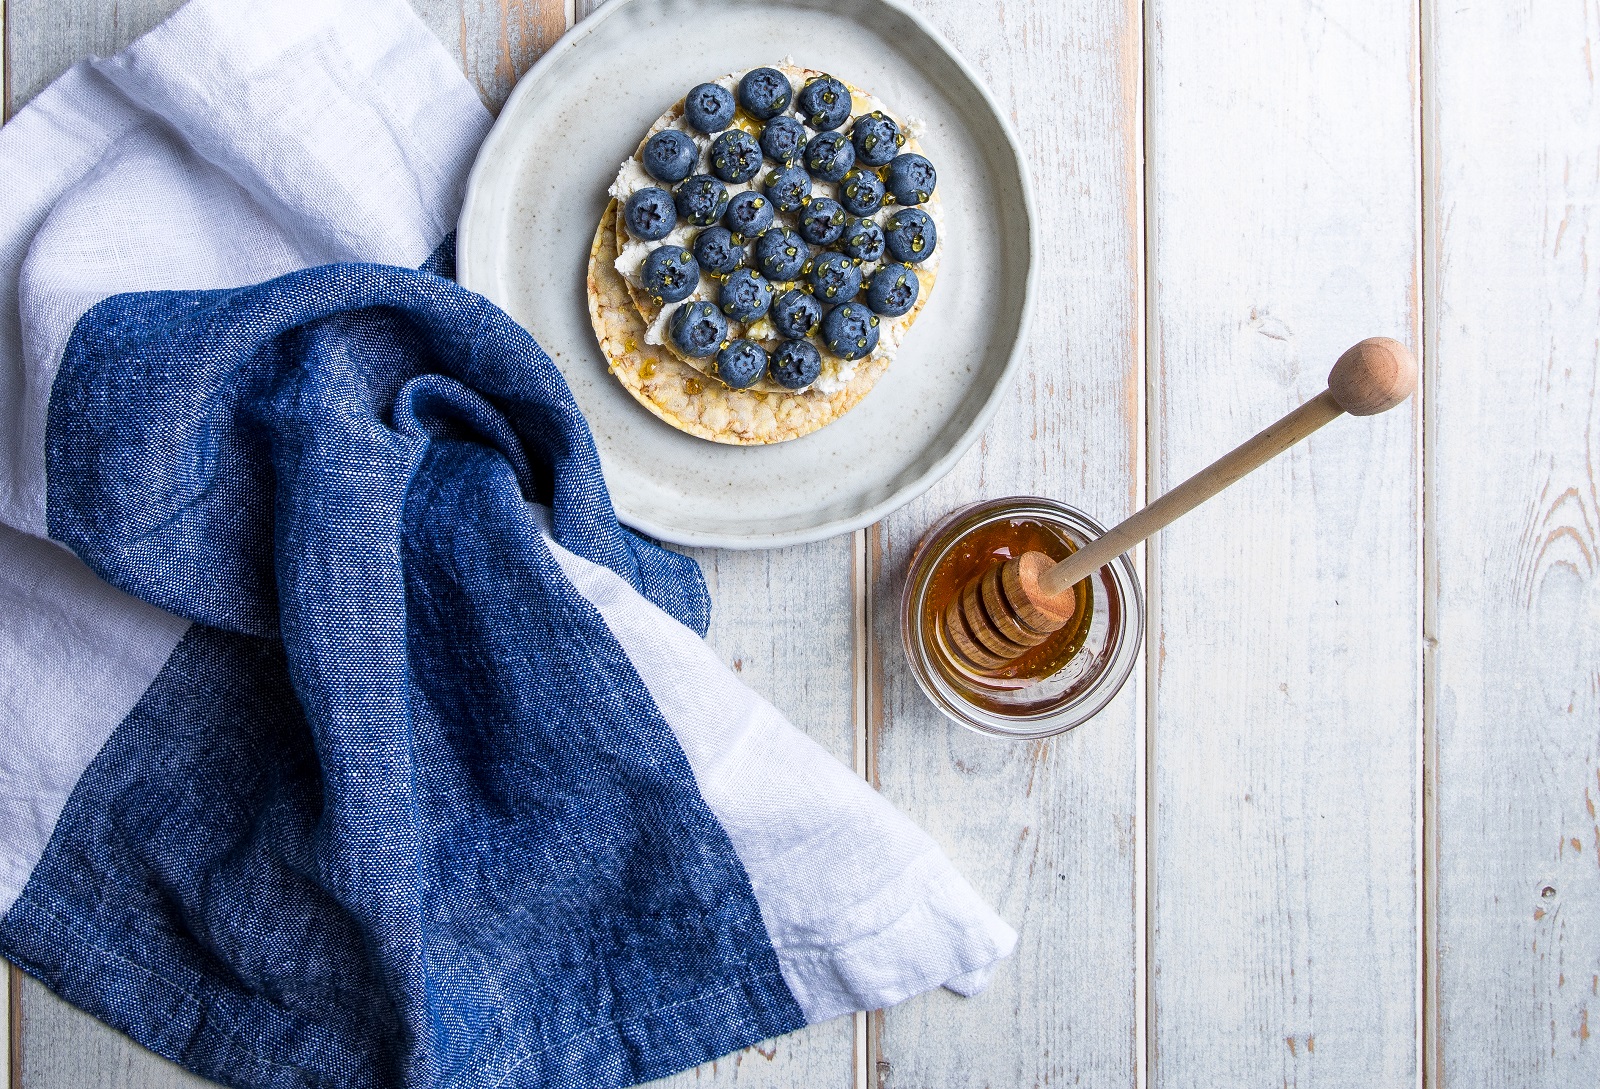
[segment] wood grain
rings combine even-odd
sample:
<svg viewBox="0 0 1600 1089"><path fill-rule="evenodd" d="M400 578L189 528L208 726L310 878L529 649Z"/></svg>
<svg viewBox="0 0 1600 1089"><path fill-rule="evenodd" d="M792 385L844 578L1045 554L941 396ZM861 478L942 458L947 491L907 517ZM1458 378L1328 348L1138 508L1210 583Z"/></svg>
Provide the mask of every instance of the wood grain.
<svg viewBox="0 0 1600 1089"><path fill-rule="evenodd" d="M976 735L942 718L913 684L900 644L897 609L909 553L926 527L953 507L987 497L1029 493L1058 497L1110 523L1132 511L1142 498L1140 135L1140 4L1134 0L1087 0L1081 3L956 4L924 0L913 5L939 27L1009 111L1027 153L1039 214L1040 284L1026 360L1009 396L980 444L934 490L882 523L872 536L874 621L872 705L878 782L887 796L931 832L975 886L1020 933L1020 944L984 996L969 1000L938 991L883 1013L868 1083L875 1089L993 1086L997 1089L1054 1084L1133 1086L1137 1075L1140 916L1138 890L1141 724L1141 687L1134 682L1094 721L1053 741L1017 744Z"/></svg>
<svg viewBox="0 0 1600 1089"><path fill-rule="evenodd" d="M445 45L459 55L464 71L491 110L498 112L517 80L567 29L569 12L566 0L411 0L418 13Z"/></svg>
<svg viewBox="0 0 1600 1089"><path fill-rule="evenodd" d="M1167 530L1154 542L1151 727L1151 1086L1411 1085L1417 1075L1419 638L1418 415L1414 401L1380 417L1339 420ZM1414 4L1353 0L1332 11L1311 0L1209 7L1157 0L1147 6L1151 491L1160 492L1320 388L1336 357L1355 340L1379 334L1416 346L1419 262L1418 14Z"/></svg>
<svg viewBox="0 0 1600 1089"><path fill-rule="evenodd" d="M13 1089L21 1082L14 1065L17 1054L15 1048L15 1033L20 1027L20 1018L16 1017L14 1009L18 995L16 991L17 971L7 962L0 958L0 1085L7 1089Z"/></svg>
<svg viewBox="0 0 1600 1089"><path fill-rule="evenodd" d="M0 1088L14 1089L19 1079L14 1068L15 1049L14 1038L20 1027L20 1020L13 1012L16 969L0 957L0 1076ZM8 62L9 46L6 18L6 0L0 0L0 125L11 117L10 75Z"/></svg>
<svg viewBox="0 0 1600 1089"><path fill-rule="evenodd" d="M1434 914L1429 1080L1438 1089L1510 1084L1534 1089L1600 1084L1600 684L1600 105L1600 10L1593 4L1439 5L1428 6L1428 288L1430 625L1435 820L1430 837Z"/></svg>
<svg viewBox="0 0 1600 1089"><path fill-rule="evenodd" d="M213 1085L156 1055L66 1003L32 979L23 983L19 1008L21 1023L17 1061L18 1089L204 1089Z"/></svg>
<svg viewBox="0 0 1600 1089"><path fill-rule="evenodd" d="M181 0L8 0L9 88L13 109L19 108L70 64L87 55L107 55L117 51L181 6ZM414 7L443 43L460 58L465 72L490 107L497 110L518 78L567 28L567 4L562 0L415 0Z"/></svg>
<svg viewBox="0 0 1600 1089"><path fill-rule="evenodd" d="M8 100L14 113L70 65L89 55L105 56L116 52L182 6L182 0L5 0L8 62Z"/></svg>

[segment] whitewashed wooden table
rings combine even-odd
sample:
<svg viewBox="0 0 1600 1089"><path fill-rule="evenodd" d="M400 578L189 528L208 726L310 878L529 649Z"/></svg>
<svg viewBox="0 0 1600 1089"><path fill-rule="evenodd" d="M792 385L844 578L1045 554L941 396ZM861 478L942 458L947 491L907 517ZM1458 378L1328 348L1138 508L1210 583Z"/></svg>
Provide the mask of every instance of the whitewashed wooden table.
<svg viewBox="0 0 1600 1089"><path fill-rule="evenodd" d="M1149 0L917 0L1008 107L1029 153L1040 213L1043 288L1024 370L985 439L928 495L866 532L788 551L698 553L716 601L711 643L754 685L928 828L1021 933L1019 951L981 1000L932 994L878 1014L816 1026L673 1079L679 1085L920 1089L925 1087L1592 1086L1599 1084L1600 912L1600 96L1600 9L1591 3L1266 0L1221 5ZM1104 714L1066 737L1028 745L986 740L944 723L913 687L899 648L895 609L907 551L934 517L975 497L1047 493L1113 521L1317 390L1338 351L1371 333L1400 337L1425 357L1420 401L1372 421L1341 421L1189 518L1139 558L1149 595L1146 666ZM11 973L9 1064L13 1089L196 1086L189 1077ZM175 0L7 0L5 106L14 111L79 56L114 51L177 6ZM527 66L592 5L578 0L415 0L492 107Z"/></svg>

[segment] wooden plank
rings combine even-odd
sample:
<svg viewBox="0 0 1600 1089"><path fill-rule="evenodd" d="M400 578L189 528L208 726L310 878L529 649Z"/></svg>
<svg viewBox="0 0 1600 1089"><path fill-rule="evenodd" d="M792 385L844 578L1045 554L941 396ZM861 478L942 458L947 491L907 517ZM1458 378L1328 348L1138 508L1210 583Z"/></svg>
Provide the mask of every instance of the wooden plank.
<svg viewBox="0 0 1600 1089"><path fill-rule="evenodd" d="M20 1030L20 1019L14 1012L15 999L19 997L16 988L17 971L7 962L0 957L0 1075L4 1075L0 1083L2 1089L15 1089L20 1080L16 1073L14 1060L17 1056L16 1035ZM8 61L9 57L9 38L7 30L5 0L0 0L0 125L11 117L11 99Z"/></svg>
<svg viewBox="0 0 1600 1089"><path fill-rule="evenodd" d="M17 1089L204 1089L213 1085L156 1055L66 1003L32 979L26 979L21 990Z"/></svg>
<svg viewBox="0 0 1600 1089"><path fill-rule="evenodd" d="M1135 1085L1139 1066L1141 686L1135 681L1095 720L1051 742L1008 742L976 735L942 718L914 685L901 649L897 609L909 553L931 521L974 499L1017 494L1056 496L1110 522L1125 515L1142 500L1141 5L1135 0L960 5L923 0L915 4L978 70L1013 121L1029 161L1038 209L1039 300L1021 374L982 442L928 495L887 519L870 537L874 620L872 707L877 780L886 795L932 833L976 887L1021 934L1017 953L1000 968L988 993L970 1001L939 991L881 1014L868 1084L877 1089L944 1086Z"/></svg>
<svg viewBox="0 0 1600 1089"><path fill-rule="evenodd" d="M412 0L414 7L438 37L459 56L465 72L491 109L497 112L519 77L568 29L569 0Z"/></svg>
<svg viewBox="0 0 1600 1089"><path fill-rule="evenodd" d="M16 1036L22 1029L22 1020L13 1001L14 978L17 970L0 957L0 1085L8 1089L16 1089L20 1080L14 1067L16 1056ZM11 85L6 68L6 53L11 53L6 46L5 3L0 2L0 123L11 121Z"/></svg>
<svg viewBox="0 0 1600 1089"><path fill-rule="evenodd" d="M0 958L0 1076L0 1085L7 1089L12 1089L20 1083L15 1070L15 1060L17 1056L15 1045L15 1033L20 1027L20 1019L14 1015L17 970L8 963Z"/></svg>
<svg viewBox="0 0 1600 1089"><path fill-rule="evenodd" d="M1414 403L1372 420L1342 419L1165 532L1153 547L1150 852L1152 1085L1409 1085L1417 1077L1419 685L1419 415ZM1353 0L1332 13L1313 0L1207 7L1157 0L1148 5L1147 122L1152 493L1165 491L1283 412L1320 392L1334 358L1357 339L1382 333L1416 346L1419 273L1418 14L1414 4Z"/></svg>
<svg viewBox="0 0 1600 1089"><path fill-rule="evenodd" d="M69 65L87 54L106 55L117 51L181 6L181 0L9 0L11 71L8 85L14 109L20 107ZM445 44L462 59L463 68L491 108L498 109L519 76L566 30L568 12L565 0L416 0L414 7Z"/></svg>
<svg viewBox="0 0 1600 1089"><path fill-rule="evenodd" d="M1429 1078L1437 1089L1496 1084L1543 1088L1600 1084L1600 776L1600 396L1600 89L1600 11L1592 5L1434 5L1428 5L1428 214L1427 319L1431 351L1428 477L1434 824L1430 838L1433 897Z"/></svg>
<svg viewBox="0 0 1600 1089"><path fill-rule="evenodd" d="M183 5L181 0L7 0L8 101L12 110L19 109L63 70L85 56L113 54Z"/></svg>
<svg viewBox="0 0 1600 1089"><path fill-rule="evenodd" d="M838 757L850 763L857 748L853 717L851 538L842 538L805 547L758 554L698 552L715 604L710 641L747 680ZM172 1089L206 1084L65 1004L30 979L19 988L19 1089L109 1089L121 1086ZM488 4L479 0L417 0L418 12L460 60L489 105L497 110L517 78L566 27L565 3ZM60 70L87 52L112 53L179 6L177 0L158 0L130 6L125 0L72 0L64 14L59 0L9 0L18 15L13 43L19 104L47 84ZM751 1048L661 1084L666 1085L847 1085L853 1080L855 1033L851 1020L842 1019Z"/></svg>

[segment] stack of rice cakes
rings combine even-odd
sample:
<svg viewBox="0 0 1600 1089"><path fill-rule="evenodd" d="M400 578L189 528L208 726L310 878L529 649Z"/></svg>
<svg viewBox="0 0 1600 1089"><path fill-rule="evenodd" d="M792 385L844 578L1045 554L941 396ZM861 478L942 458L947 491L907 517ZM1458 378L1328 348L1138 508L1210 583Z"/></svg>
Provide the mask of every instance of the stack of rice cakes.
<svg viewBox="0 0 1600 1089"><path fill-rule="evenodd" d="M635 239L628 230L623 205L641 187L662 185L643 170L642 157L651 137L671 127L691 137L700 153L692 173L709 174L711 138L688 124L681 99L654 123L631 159L620 170L591 249L587 286L591 319L610 370L637 401L672 426L703 439L733 445L766 445L803 436L838 418L859 402L885 373L931 293L939 262L939 246L913 267L919 287L915 303L904 315L879 318L877 345L863 358L848 361L828 351L819 330L807 339L819 350L823 364L817 380L801 391L786 389L767 374L743 389L732 388L717 377L716 357L697 359L679 351L668 331L674 311L702 300L716 303L720 281L707 272L689 298L676 303L659 303L639 284L639 268L650 251L668 243L690 248L701 229L680 221L666 237L650 241ZM834 131L849 136L858 117L880 112L894 121L904 139L896 153L919 154L915 127L894 116L873 96L846 82L851 98L849 117ZM767 317L746 324L728 318L728 341L743 337L761 344L771 355L783 342ZM800 89L825 74L785 62L775 67L788 78L792 92L784 116L796 117ZM746 189L758 192L778 164L766 158L756 176L746 183L724 182L730 197ZM726 127L759 137L765 123L740 108ZM932 220L936 242L944 224L936 191L915 206ZM811 178L811 197L836 197L840 184ZM799 212L776 212L773 228L797 228ZM890 198L870 217L881 226L900 207ZM742 72L711 81L736 92ZM887 253L881 261L862 264L864 275L893 260ZM802 281L775 284L775 296ZM819 133L806 124L807 140ZM754 238L749 243L753 265Z"/></svg>

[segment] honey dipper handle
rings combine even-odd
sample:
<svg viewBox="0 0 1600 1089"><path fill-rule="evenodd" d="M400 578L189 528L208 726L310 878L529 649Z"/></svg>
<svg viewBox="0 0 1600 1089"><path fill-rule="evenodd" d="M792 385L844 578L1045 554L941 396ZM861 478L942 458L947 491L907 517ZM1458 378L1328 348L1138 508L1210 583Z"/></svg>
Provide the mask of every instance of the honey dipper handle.
<svg viewBox="0 0 1600 1089"><path fill-rule="evenodd" d="M1340 357L1329 376L1329 388L1048 570L1039 577L1039 591L1048 598L1065 595L1084 578L1347 411L1356 415L1368 415L1387 410L1404 401L1416 386L1416 362L1407 348L1388 338L1371 338L1354 346Z"/></svg>
<svg viewBox="0 0 1600 1089"><path fill-rule="evenodd" d="M1078 582L1304 438L1343 413L1330 391L1326 390L1275 423L1045 572L1040 579L1040 590L1051 597L1070 590Z"/></svg>

